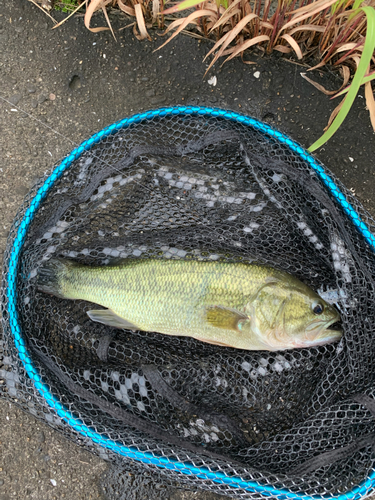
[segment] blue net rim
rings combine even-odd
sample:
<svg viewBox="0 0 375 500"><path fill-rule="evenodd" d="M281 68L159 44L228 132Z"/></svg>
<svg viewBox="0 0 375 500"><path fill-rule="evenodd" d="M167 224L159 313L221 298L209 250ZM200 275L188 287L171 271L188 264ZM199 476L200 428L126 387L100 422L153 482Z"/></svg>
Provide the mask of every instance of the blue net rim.
<svg viewBox="0 0 375 500"><path fill-rule="evenodd" d="M212 471L205 467L198 467L191 463L179 461L173 458L160 456L151 452L142 452L133 447L128 447L96 432L75 416L50 392L29 357L18 320L16 282L17 284L17 270L20 254L29 226L41 204L54 184L70 166L83 152L87 151L104 138L117 131L138 123L158 117L192 115L222 118L251 127L269 136L286 145L308 163L316 173L373 250L375 251L375 239L365 223L330 176L320 164L304 149L284 134L253 118L232 111L206 107L192 106L177 106L157 109L134 115L117 122L96 133L69 154L54 170L37 192L25 213L22 221L18 223L17 232L10 252L9 267L6 279L6 290L9 324L20 359L28 375L41 395L50 407L54 409L59 417L79 433L101 446L117 454L148 464L156 465L160 468L174 470L189 476L193 476L237 489L241 489L267 496L277 496L281 499L317 500L324 498L331 499L332 495L315 496L299 495L287 489L279 489L253 481L248 481L236 476L231 476L222 472ZM336 496L337 500L356 500L367 494L372 485L375 475L375 470L368 478L349 492Z"/></svg>

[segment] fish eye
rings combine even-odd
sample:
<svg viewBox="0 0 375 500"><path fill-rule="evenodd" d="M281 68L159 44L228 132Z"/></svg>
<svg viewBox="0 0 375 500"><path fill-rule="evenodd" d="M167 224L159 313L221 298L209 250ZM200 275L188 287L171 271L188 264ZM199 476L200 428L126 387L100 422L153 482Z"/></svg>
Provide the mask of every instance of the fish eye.
<svg viewBox="0 0 375 500"><path fill-rule="evenodd" d="M324 306L320 303L314 303L312 306L313 313L317 315L318 315L322 314L324 310Z"/></svg>

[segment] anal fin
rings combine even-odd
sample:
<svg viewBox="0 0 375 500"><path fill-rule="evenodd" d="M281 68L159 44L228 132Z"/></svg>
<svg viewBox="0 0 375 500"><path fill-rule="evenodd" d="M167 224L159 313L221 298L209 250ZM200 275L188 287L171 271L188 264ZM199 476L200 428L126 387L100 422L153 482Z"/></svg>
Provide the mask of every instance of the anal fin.
<svg viewBox="0 0 375 500"><path fill-rule="evenodd" d="M121 317L115 313L110 309L103 309L101 310L93 310L87 311L87 315L89 316L91 320L113 327L117 328L134 330L138 330L139 328L125 319Z"/></svg>

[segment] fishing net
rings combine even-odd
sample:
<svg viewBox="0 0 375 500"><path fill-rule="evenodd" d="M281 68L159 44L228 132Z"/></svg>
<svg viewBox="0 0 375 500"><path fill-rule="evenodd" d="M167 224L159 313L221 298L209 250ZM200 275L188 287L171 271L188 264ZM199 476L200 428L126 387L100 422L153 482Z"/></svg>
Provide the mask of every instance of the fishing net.
<svg viewBox="0 0 375 500"><path fill-rule="evenodd" d="M204 489L238 498L285 498L338 497L348 499L369 494L374 480L375 410L374 366L375 362L374 299L375 259L374 220L334 176L291 140L258 121L231 112L197 107L180 107L153 111L127 119L96 134L73 152L34 186L14 220L5 254L2 290L3 335L2 342L2 395L115 465L106 488L117 498L125 481L121 471L133 468L147 471L163 485L175 483L191 489ZM246 351L207 344L191 338L117 329L91 321L86 313L94 304L54 297L36 290L38 271L52 257L68 258L87 265L107 265L123 259L185 259L266 264L296 276L339 309L345 334L340 342L324 346L275 352Z"/></svg>

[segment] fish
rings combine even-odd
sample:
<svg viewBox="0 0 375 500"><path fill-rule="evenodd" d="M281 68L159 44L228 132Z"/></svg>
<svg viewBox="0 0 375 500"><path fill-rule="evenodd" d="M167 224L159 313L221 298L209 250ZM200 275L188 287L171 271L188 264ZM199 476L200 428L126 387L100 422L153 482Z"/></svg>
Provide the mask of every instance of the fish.
<svg viewBox="0 0 375 500"><path fill-rule="evenodd" d="M288 273L265 265L216 261L149 259L125 259L113 265L90 266L62 258L52 258L38 271L37 290L65 299L89 301L106 308L86 311L91 320L113 327L138 331L156 332L167 335L192 337L205 343L247 350L266 350L271 351L318 346L340 340L343 331L335 325L340 319L338 311L304 283Z"/></svg>

